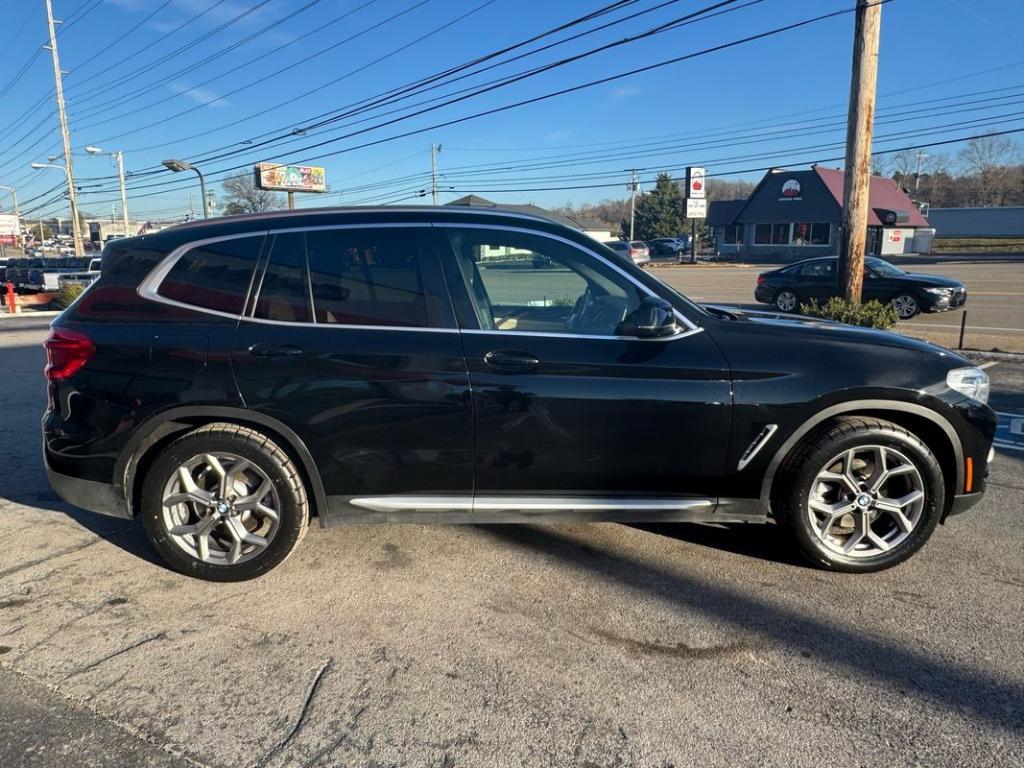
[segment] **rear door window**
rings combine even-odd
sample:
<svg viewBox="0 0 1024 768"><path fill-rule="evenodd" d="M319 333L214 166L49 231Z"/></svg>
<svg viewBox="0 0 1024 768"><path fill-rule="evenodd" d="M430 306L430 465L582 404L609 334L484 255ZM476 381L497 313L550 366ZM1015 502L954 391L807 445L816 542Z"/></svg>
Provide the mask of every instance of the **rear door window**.
<svg viewBox="0 0 1024 768"><path fill-rule="evenodd" d="M160 284L157 292L162 297L200 308L236 315L241 314L265 237L261 234L218 241L192 248L179 258Z"/></svg>
<svg viewBox="0 0 1024 768"><path fill-rule="evenodd" d="M417 228L388 227L308 231L306 237L314 312L317 323L407 327L426 327L430 325L421 261L420 239Z"/></svg>
<svg viewBox="0 0 1024 768"><path fill-rule="evenodd" d="M253 314L255 318L288 322L309 322L311 318L309 287L307 281L305 235L301 232L291 232L277 235L273 237L266 269L262 277Z"/></svg>

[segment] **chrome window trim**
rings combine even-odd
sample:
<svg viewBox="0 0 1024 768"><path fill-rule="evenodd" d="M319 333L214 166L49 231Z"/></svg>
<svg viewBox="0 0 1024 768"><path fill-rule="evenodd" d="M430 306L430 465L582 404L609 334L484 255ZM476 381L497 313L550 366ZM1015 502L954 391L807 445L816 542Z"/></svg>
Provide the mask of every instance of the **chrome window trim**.
<svg viewBox="0 0 1024 768"><path fill-rule="evenodd" d="M526 228L503 225L476 224L457 222L440 222L433 225L437 228L453 228L507 231L529 234L554 240L570 246L585 254L590 255L629 281L647 296L658 298L651 290L611 261L594 251L589 250L578 243L558 235ZM663 341L676 339L695 334L705 330L692 322L676 309L673 309L674 316L686 327L685 331L670 336L645 338L635 336L597 335L520 331L511 331L476 329L464 329L463 333L490 333L573 338L580 339L626 339L634 341Z"/></svg>
<svg viewBox="0 0 1024 768"><path fill-rule="evenodd" d="M191 250L213 243L250 237L267 237L268 231L260 230L205 238L185 243L172 250L140 283L136 292L141 298L206 314L238 320L242 317L242 313L234 314L197 306L165 297L158 293L158 289L163 280L181 257ZM254 270L259 265L260 253L254 261Z"/></svg>
<svg viewBox="0 0 1024 768"><path fill-rule="evenodd" d="M284 326L376 330L513 335L556 338L643 341L672 341L702 332L703 328L694 324L677 310L673 310L677 320L681 321L686 330L668 336L644 338L635 336L597 335L506 330L466 329L407 326L384 326L352 324L281 321L256 318L241 313L234 314L196 306L165 297L158 293L159 286L178 260L192 249L213 243L249 237L267 237L283 233L351 229L411 228L463 228L508 231L534 235L558 241L594 257L628 280L647 296L657 296L648 288L611 261L571 240L554 234L529 228L495 224L475 224L467 222L425 222L380 222L283 227L215 236L187 242L172 250L139 285L137 292L141 298L197 312L240 321ZM473 213L512 216L526 220L558 223L539 217L492 211L477 211Z"/></svg>
<svg viewBox="0 0 1024 768"><path fill-rule="evenodd" d="M458 328L425 327L407 326L395 326L360 324L343 324L339 323L282 321L246 316L238 318L241 322L248 322L278 326L310 328L335 328L349 330L370 330L385 331L447 333L460 333Z"/></svg>

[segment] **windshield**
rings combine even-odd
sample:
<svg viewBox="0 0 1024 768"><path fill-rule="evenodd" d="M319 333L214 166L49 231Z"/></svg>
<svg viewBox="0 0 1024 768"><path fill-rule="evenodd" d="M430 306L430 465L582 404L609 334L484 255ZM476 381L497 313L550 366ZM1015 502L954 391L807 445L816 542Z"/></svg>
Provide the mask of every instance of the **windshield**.
<svg viewBox="0 0 1024 768"><path fill-rule="evenodd" d="M907 274L888 262L875 258L870 258L865 260L867 265L875 274L881 277L897 277Z"/></svg>

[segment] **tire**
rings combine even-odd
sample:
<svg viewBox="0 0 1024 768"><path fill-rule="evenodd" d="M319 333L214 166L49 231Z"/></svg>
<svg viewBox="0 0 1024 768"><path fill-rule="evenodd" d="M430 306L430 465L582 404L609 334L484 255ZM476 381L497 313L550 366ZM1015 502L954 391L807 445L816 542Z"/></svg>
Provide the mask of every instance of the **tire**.
<svg viewBox="0 0 1024 768"><path fill-rule="evenodd" d="M787 289L783 289L778 291L773 299L773 304L778 311L787 313L799 311L800 301L799 297L794 291Z"/></svg>
<svg viewBox="0 0 1024 768"><path fill-rule="evenodd" d="M245 426L216 422L187 433L164 449L149 468L142 488L141 513L149 541L169 565L183 574L210 581L240 581L260 577L284 561L307 533L310 507L301 475L289 456L268 437Z"/></svg>
<svg viewBox="0 0 1024 768"><path fill-rule="evenodd" d="M901 293L896 296L890 301L890 305L897 313L900 320L908 320L920 313L920 303L916 295L912 293Z"/></svg>
<svg viewBox="0 0 1024 768"><path fill-rule="evenodd" d="M926 543L939 521L945 506L945 485L941 465L925 443L911 432L891 422L869 417L844 417L828 423L798 446L787 458L775 484L772 506L779 523L789 529L803 555L820 568L853 573L874 572L889 568L909 558ZM871 486L883 476L877 471L880 466L889 468L878 492L871 493ZM912 498L919 490L922 496L898 508L903 520L889 507ZM883 453L886 457L879 463L878 454ZM833 480L831 475L841 475L843 479Z"/></svg>

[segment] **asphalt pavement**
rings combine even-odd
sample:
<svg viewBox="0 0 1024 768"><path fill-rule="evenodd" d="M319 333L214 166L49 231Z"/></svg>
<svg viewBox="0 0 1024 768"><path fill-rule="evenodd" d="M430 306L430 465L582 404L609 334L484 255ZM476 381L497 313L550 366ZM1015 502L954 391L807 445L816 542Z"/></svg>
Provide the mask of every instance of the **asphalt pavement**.
<svg viewBox="0 0 1024 768"><path fill-rule="evenodd" d="M961 281L967 286L968 298L964 308L936 314L922 314L897 326L899 332L933 341L949 348L957 348L963 313L967 315L964 348L1024 352L1024 254L997 259L979 256L970 259L950 257L907 257L897 261L904 271L948 276ZM758 264L745 266L725 265L699 266L654 266L650 271L696 302L729 304L770 311L770 306L756 303L753 298L757 275L781 265Z"/></svg>
<svg viewBox="0 0 1024 768"><path fill-rule="evenodd" d="M0 432L0 766L194 766L260 768L335 766L781 766L1004 766L1024 764L1024 453L1017 449L1011 419L1024 414L1024 366L1002 362L992 366L995 407L1009 415L983 504L939 529L929 544L909 562L881 574L856 576L820 572L802 564L773 527L673 525L375 526L326 530L314 527L290 561L258 582L210 585L170 572L156 560L139 525L75 510L50 491L41 466L38 423L45 399L41 373L45 318L0 321L0 384L5 408Z"/></svg>

